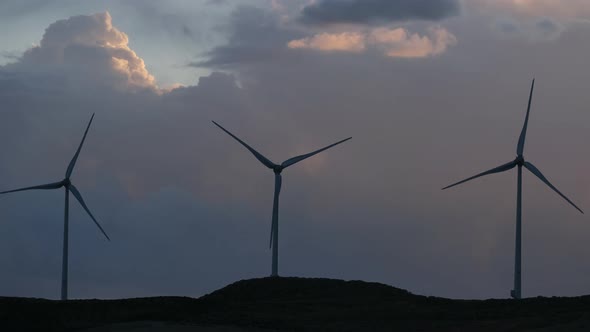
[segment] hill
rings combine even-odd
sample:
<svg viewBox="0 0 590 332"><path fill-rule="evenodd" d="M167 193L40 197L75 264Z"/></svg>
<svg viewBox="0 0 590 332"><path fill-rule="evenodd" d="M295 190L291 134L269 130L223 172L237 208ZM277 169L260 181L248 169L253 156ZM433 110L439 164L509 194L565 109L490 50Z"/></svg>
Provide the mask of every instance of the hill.
<svg viewBox="0 0 590 332"><path fill-rule="evenodd" d="M75 300L64 302L38 299L18 298L0 298L0 331L36 330L41 331L92 331L96 332L117 331L213 331L226 332L279 330L284 331L467 331L590 331L590 296L570 298L531 298L518 301L510 300L455 300L415 295L403 290L377 283L307 278L264 278L239 281L198 299L182 297L164 297L110 300Z"/></svg>

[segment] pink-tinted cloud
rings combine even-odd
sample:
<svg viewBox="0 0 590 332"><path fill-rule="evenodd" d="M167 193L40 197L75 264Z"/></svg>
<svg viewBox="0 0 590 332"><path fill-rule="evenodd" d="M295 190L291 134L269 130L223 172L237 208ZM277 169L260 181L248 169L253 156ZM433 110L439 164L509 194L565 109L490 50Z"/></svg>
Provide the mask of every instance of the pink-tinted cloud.
<svg viewBox="0 0 590 332"><path fill-rule="evenodd" d="M289 41L288 47L294 49L312 49L322 51L336 51L360 53L369 48L376 49L388 57L421 58L438 55L446 51L448 47L456 44L457 40L455 36L444 28L430 28L427 35L421 35L417 33L411 33L403 28L377 28L364 32L320 33L310 37Z"/></svg>
<svg viewBox="0 0 590 332"><path fill-rule="evenodd" d="M314 36L296 40L293 40L288 43L288 47L296 49L301 48L314 49L322 51L333 51L356 52L361 52L365 50L365 42L366 36L360 33L350 32L344 32L342 33L337 33L333 34L329 33L322 33L314 35Z"/></svg>
<svg viewBox="0 0 590 332"><path fill-rule="evenodd" d="M429 36L422 36L416 33L409 33L406 29L400 28L394 29L378 28L370 32L369 39L377 45L385 50L386 55L392 57L399 57L418 58L438 55L446 51L448 47L456 44L457 40L455 36L444 28L434 28L429 30Z"/></svg>

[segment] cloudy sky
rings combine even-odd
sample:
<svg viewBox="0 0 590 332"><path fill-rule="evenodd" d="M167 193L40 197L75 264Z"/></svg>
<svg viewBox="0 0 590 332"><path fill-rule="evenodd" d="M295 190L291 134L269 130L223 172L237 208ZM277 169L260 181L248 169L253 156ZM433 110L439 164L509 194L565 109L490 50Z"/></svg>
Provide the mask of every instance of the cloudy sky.
<svg viewBox="0 0 590 332"><path fill-rule="evenodd" d="M269 275L271 252L268 248L274 174L210 122L215 119L276 163L353 135L352 140L284 171L280 226L280 274L287 276L322 277L379 281L420 294L459 298L508 298L513 278L516 171L490 176L444 192L440 187L514 159L532 77L537 79L525 156L581 208L590 210L589 104L590 2L584 0L315 0L87 1L7 0L0 2L0 153L0 191L61 180L91 114L97 113L72 179L113 241L106 241L77 203L70 203L70 296L77 298L111 298L165 295L199 296L240 279ZM523 176L523 295L570 296L590 293L590 221L527 172ZM64 197L62 191L29 191L0 197L0 295L59 298Z"/></svg>

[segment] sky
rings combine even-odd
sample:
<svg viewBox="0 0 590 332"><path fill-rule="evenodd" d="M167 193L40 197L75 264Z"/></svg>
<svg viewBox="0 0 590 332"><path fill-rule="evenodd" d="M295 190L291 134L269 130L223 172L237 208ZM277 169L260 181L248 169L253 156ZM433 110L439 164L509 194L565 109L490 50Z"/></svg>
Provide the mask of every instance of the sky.
<svg viewBox="0 0 590 332"><path fill-rule="evenodd" d="M210 122L215 120L276 163L351 136L352 140L284 170L281 196L279 273L284 276L320 277L381 282L424 295L458 298L508 298L513 280L516 192L516 171L493 175L441 192L442 187L514 159L532 78L537 78L524 156L580 208L590 210L589 110L590 4L587 0L319 0L85 1L5 0L0 3L0 153L0 191L61 180L92 113L97 113L71 179L113 241L107 241L78 204L70 199L70 298L114 298L174 295L198 297L237 280L270 275L269 239L274 177L251 154ZM587 244L590 221L527 171L523 178L523 296L570 296L590 294L590 248ZM23 192L0 196L0 295L58 299L60 291L64 193L58 190Z"/></svg>

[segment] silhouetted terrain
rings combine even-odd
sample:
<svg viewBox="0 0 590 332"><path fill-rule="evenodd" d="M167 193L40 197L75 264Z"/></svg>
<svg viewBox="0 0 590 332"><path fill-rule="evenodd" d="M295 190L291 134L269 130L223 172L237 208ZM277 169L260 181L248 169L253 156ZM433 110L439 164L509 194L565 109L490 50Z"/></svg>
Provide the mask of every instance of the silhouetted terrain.
<svg viewBox="0 0 590 332"><path fill-rule="evenodd" d="M285 330L312 331L390 331L394 329L407 331L590 331L590 296L571 298L532 298L519 301L509 300L453 300L415 295L403 290L377 283L323 279L287 278L265 278L240 281L198 299L179 297L165 297L113 300L75 300L64 302L48 300L21 298L0 298L0 331L34 330L45 331L77 330L82 331L216 331L223 332Z"/></svg>

